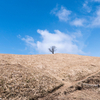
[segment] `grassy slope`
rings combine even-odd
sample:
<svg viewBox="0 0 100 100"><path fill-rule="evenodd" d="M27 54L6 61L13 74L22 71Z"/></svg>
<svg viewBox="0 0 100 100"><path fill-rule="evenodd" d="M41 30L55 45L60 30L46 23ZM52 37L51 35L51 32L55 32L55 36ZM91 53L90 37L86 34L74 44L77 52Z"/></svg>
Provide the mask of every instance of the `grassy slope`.
<svg viewBox="0 0 100 100"><path fill-rule="evenodd" d="M31 99L39 96L43 96L45 94L62 85L65 84L68 86L83 79L89 75L96 72L100 69L100 58L98 57L92 57L76 55L67 54L63 54L45 55L14 55L4 54L0 54L0 98L20 100L21 99L27 100L27 99L31 98Z"/></svg>

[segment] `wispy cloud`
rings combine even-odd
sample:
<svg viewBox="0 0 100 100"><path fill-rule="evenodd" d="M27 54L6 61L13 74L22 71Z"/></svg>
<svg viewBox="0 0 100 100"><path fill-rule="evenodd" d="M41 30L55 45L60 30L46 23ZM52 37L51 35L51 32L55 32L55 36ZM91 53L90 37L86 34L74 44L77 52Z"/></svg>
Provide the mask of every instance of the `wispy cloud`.
<svg viewBox="0 0 100 100"><path fill-rule="evenodd" d="M79 19L77 18L70 23L71 25L80 26L84 26L84 22L87 20L83 19Z"/></svg>
<svg viewBox="0 0 100 100"><path fill-rule="evenodd" d="M20 39L26 43L26 45L33 47L35 47L36 43L35 45L34 40L31 36L26 35L25 38L22 38Z"/></svg>
<svg viewBox="0 0 100 100"><path fill-rule="evenodd" d="M100 0L93 0L91 1L100 2Z"/></svg>
<svg viewBox="0 0 100 100"><path fill-rule="evenodd" d="M66 21L64 22L68 21L69 17L69 16L71 13L71 11L66 9L65 7L61 6L60 10L58 10L58 7L54 8L51 12L53 14L58 17L60 21Z"/></svg>
<svg viewBox="0 0 100 100"><path fill-rule="evenodd" d="M96 14L94 15L97 15L91 18L92 22L89 26L96 27L100 27L100 7L96 12Z"/></svg>
<svg viewBox="0 0 100 100"><path fill-rule="evenodd" d="M83 7L86 11L86 12L90 13L91 11L91 7L88 6L88 1L85 1L84 5L83 3Z"/></svg>
<svg viewBox="0 0 100 100"><path fill-rule="evenodd" d="M78 44L78 42L79 42L77 38L83 35L81 34L80 30L79 32L75 32L70 35L64 33L58 30L54 30L54 33L50 33L49 31L45 30L39 30L38 28L37 32L41 35L42 39L42 41L38 41L35 43L34 44L34 39L32 37L28 36L27 36L24 38L21 39L26 43L27 47L28 45L32 47L38 51L38 53L42 53L47 54L45 53L50 53L48 49L48 48L52 46L56 46L57 48L57 52L55 53L69 53L78 54L82 54L84 53Z"/></svg>

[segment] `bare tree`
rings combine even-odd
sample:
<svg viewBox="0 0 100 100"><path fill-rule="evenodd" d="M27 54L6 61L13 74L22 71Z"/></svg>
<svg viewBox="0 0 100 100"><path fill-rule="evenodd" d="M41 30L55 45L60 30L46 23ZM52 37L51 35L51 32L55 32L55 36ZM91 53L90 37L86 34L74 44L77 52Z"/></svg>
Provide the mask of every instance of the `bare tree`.
<svg viewBox="0 0 100 100"><path fill-rule="evenodd" d="M51 46L49 49L50 53L51 51L53 55L56 50L56 46Z"/></svg>

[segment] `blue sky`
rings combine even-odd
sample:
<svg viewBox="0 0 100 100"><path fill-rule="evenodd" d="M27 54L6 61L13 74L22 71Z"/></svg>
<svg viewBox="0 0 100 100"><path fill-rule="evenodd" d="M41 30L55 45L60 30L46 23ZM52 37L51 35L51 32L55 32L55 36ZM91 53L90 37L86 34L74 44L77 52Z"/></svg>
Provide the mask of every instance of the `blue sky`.
<svg viewBox="0 0 100 100"><path fill-rule="evenodd" d="M26 54L24 55L33 54L50 54L48 48L52 46L56 46L57 48L56 54L57 53L64 53L75 54L91 56L98 56L100 57L100 9L100 0L1 0L0 3L0 44L1 48L0 49L0 53L13 54Z"/></svg>

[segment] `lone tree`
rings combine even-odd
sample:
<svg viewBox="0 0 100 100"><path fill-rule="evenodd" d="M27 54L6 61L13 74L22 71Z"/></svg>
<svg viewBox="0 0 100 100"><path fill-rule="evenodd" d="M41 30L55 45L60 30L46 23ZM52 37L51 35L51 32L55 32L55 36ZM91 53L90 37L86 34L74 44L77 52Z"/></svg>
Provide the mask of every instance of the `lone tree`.
<svg viewBox="0 0 100 100"><path fill-rule="evenodd" d="M51 46L49 49L50 53L51 51L53 55L56 50L56 46Z"/></svg>

